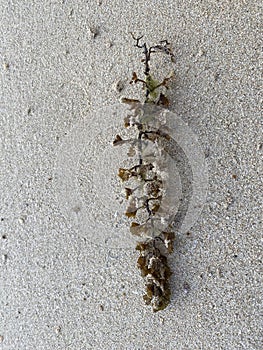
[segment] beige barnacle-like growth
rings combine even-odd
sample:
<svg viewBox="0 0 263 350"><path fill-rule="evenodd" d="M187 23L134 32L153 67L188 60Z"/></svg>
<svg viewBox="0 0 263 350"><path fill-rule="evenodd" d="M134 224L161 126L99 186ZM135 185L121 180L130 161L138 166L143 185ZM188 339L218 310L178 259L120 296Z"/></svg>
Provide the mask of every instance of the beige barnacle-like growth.
<svg viewBox="0 0 263 350"><path fill-rule="evenodd" d="M169 186L168 167L169 158L164 145L170 140L169 130L166 126L165 110L159 106L168 106L169 102L167 98L161 90L168 87L168 82L173 78L173 72L161 82L154 79L150 73L149 61L153 53L160 52L170 56L173 61L174 56L167 41L163 41L159 44L148 48L146 44L140 45L141 37L137 38L133 37L136 41L136 47L142 48L145 56L144 60L145 68L145 80L139 79L136 73L133 74L131 83L143 83L146 92L144 104L134 99L123 98L122 102L130 105L130 109L133 113L124 118L124 124L126 128L132 128L136 130L136 138L125 140L118 134L113 142L114 147L129 143L128 156L136 158L138 163L128 169L120 168L118 174L122 181L127 184L125 190L128 203L125 215L131 219L130 232L138 238L137 249L140 255L138 259L137 264L145 281L146 291L144 298L146 305L151 304L154 312L165 309L170 301L171 292L169 282L171 272L168 262L168 256L173 250L175 235L171 227L165 206L163 204Z"/></svg>

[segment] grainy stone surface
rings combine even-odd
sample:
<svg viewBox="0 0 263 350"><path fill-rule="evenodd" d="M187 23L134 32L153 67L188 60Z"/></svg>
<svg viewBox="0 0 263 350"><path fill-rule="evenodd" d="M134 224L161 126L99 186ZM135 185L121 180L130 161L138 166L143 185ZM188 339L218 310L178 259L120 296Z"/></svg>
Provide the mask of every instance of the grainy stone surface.
<svg viewBox="0 0 263 350"><path fill-rule="evenodd" d="M262 343L260 309L262 305L262 278L260 274L262 247L260 242L262 231L262 120L260 116L260 23L262 19L262 7L259 1L194 1L186 0L145 2L141 1L1 1L0 1L1 139L0 251L2 258L0 262L0 350L84 349L179 350L260 350ZM139 96L138 90L128 84L131 74L135 70L141 75L140 51L135 49L130 34L132 30L136 35L145 34L145 40L151 43L166 38L174 45L176 80L170 94L173 109L194 130L205 152L209 169L209 187L204 210L193 228L178 239L170 265L174 273L172 279L172 303L166 310L155 314L142 302L143 282L135 266L138 254L133 249L112 249L96 245L96 234L91 242L62 214L57 198L56 178L54 171L61 143L74 127L90 110L116 103L121 95L112 86L118 80L125 84L121 94L135 98ZM96 195L106 202L98 188ZM108 169L101 169L104 177Z"/></svg>

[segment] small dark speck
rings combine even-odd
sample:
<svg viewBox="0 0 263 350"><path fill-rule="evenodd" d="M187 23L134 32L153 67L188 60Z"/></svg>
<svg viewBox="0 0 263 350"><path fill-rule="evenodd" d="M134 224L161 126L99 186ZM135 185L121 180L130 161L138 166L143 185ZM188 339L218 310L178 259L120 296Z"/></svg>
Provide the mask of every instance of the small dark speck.
<svg viewBox="0 0 263 350"><path fill-rule="evenodd" d="M3 65L3 66L5 70L9 70L10 66L11 65L7 62L6 61Z"/></svg>
<svg viewBox="0 0 263 350"><path fill-rule="evenodd" d="M115 82L114 83L112 87L116 92L120 92L122 91L124 87L124 83L120 80L119 80Z"/></svg>
<svg viewBox="0 0 263 350"><path fill-rule="evenodd" d="M32 113L32 108L30 106L27 110L27 115L31 115Z"/></svg>
<svg viewBox="0 0 263 350"><path fill-rule="evenodd" d="M239 256L236 254L234 254L233 257L236 258Z"/></svg>
<svg viewBox="0 0 263 350"><path fill-rule="evenodd" d="M81 211L81 207L80 206L76 206L71 209L77 214Z"/></svg>
<svg viewBox="0 0 263 350"><path fill-rule="evenodd" d="M160 319L160 324L163 325L164 323L164 318L162 316Z"/></svg>
<svg viewBox="0 0 263 350"><path fill-rule="evenodd" d="M99 307L101 311L104 311L104 306L100 304Z"/></svg>
<svg viewBox="0 0 263 350"><path fill-rule="evenodd" d="M4 233L2 236L2 239L7 239L7 237Z"/></svg>
<svg viewBox="0 0 263 350"><path fill-rule="evenodd" d="M183 284L183 288L185 293L189 293L191 288L190 287L189 283L188 282L184 282Z"/></svg>
<svg viewBox="0 0 263 350"><path fill-rule="evenodd" d="M257 146L257 151L263 150L262 149L263 144L261 143L260 142Z"/></svg>
<svg viewBox="0 0 263 350"><path fill-rule="evenodd" d="M48 181L50 181L54 178L50 177L49 176Z"/></svg>
<svg viewBox="0 0 263 350"><path fill-rule="evenodd" d="M89 27L89 28L92 38L93 39L94 39L99 35L99 31L98 27L92 26Z"/></svg>
<svg viewBox="0 0 263 350"><path fill-rule="evenodd" d="M26 220L26 216L22 216L19 218L19 222L22 224L24 224Z"/></svg>
<svg viewBox="0 0 263 350"><path fill-rule="evenodd" d="M237 175L236 174L232 174L232 178L236 180L237 180Z"/></svg>
<svg viewBox="0 0 263 350"><path fill-rule="evenodd" d="M205 152L205 158L208 158L210 155L210 149L208 147L206 148L204 154Z"/></svg>
<svg viewBox="0 0 263 350"><path fill-rule="evenodd" d="M218 81L220 77L220 73L218 72L216 72L214 78L215 81Z"/></svg>
<svg viewBox="0 0 263 350"><path fill-rule="evenodd" d="M223 271L221 267L219 267L218 270L218 275L221 279L224 275L223 274Z"/></svg>
<svg viewBox="0 0 263 350"><path fill-rule="evenodd" d="M54 329L56 334L60 334L61 332L61 326L56 326Z"/></svg>
<svg viewBox="0 0 263 350"><path fill-rule="evenodd" d="M4 218L1 218L1 221L4 221Z"/></svg>

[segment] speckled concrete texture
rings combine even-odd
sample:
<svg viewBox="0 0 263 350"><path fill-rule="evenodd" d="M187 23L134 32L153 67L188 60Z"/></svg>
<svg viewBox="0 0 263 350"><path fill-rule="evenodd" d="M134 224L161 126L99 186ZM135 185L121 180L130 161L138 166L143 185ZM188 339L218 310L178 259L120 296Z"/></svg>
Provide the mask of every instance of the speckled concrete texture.
<svg viewBox="0 0 263 350"><path fill-rule="evenodd" d="M124 349L137 350L258 350L262 348L262 277L260 273L262 254L262 121L260 115L260 59L262 8L260 1L201 0L149 1L58 1L8 1L0 0L0 60L1 64L0 137L1 141L0 160L1 189L0 200L0 350ZM176 79L170 91L171 107L196 134L206 157L209 173L207 197L202 213L191 230L178 236L174 253L170 260L172 271L172 302L166 310L155 314L142 302L143 282L136 267L137 254L133 247L124 249L97 244L96 238L79 231L62 212L57 193L56 167L61 145L77 124L94 110L117 103L120 96L139 97L140 91L128 84L133 71L142 72L141 51L136 49L129 33L144 34L147 42L154 43L167 38L172 44L176 61L175 67ZM98 192L106 204L108 199ZM100 170L105 177L107 168Z"/></svg>

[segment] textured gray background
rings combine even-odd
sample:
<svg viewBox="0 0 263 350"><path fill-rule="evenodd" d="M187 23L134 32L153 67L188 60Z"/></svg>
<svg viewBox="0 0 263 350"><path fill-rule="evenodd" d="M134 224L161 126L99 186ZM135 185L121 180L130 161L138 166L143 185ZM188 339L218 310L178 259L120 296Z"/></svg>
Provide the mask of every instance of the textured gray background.
<svg viewBox="0 0 263 350"><path fill-rule="evenodd" d="M259 106L260 62L260 1L193 1L189 0L161 1L0 1L1 107L1 144L0 251L1 255L0 314L0 350L23 349L140 349L155 350L176 349L180 350L197 349L259 350L262 344L260 315L262 280L260 276L261 250L260 242L262 202L262 129ZM120 95L112 86L120 79L125 87L122 93L129 97L138 93L127 84L133 70L139 70L141 53L133 47L129 31L144 35L149 43L166 38L173 44L176 60L176 81L171 92L172 107L195 132L206 154L210 177L207 201L201 216L189 233L179 238L171 262L174 273L172 279L172 303L165 311L155 314L142 303L143 283L136 268L137 253L133 250L106 249L96 245L96 236L92 243L71 227L70 222L62 214L56 195L54 171L60 145L65 136L90 109L116 103ZM98 30L98 35L93 37L94 28Z"/></svg>

